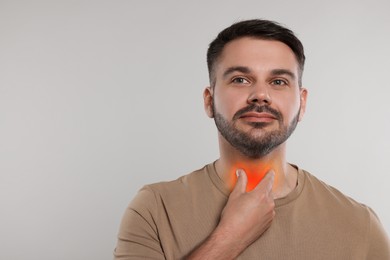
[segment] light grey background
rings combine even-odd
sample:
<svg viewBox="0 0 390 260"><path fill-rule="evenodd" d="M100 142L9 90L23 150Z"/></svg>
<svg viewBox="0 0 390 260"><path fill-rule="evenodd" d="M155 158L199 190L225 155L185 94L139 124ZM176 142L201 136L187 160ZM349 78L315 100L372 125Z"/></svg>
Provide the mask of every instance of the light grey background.
<svg viewBox="0 0 390 260"><path fill-rule="evenodd" d="M216 131L213 122L203 113L202 90L208 83L205 58L207 46L220 30L236 21L249 18L264 18L276 20L293 29L304 43L307 57L304 84L310 91L306 116L289 142L289 161L295 163L359 201L369 205L376 211L385 227L390 232L389 186L390 118L390 22L389 1L123 1L15 1L0 1L0 259L111 259L120 220L129 201L143 184L177 178L218 158Z"/></svg>

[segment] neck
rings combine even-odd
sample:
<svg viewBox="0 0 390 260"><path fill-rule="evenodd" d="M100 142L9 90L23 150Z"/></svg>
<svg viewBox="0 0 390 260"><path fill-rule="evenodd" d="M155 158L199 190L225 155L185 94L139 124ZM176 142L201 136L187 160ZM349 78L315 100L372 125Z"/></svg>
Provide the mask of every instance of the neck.
<svg viewBox="0 0 390 260"><path fill-rule="evenodd" d="M286 162L286 147L285 143L277 147L268 154L260 158L253 159L246 156L239 152L224 140L220 140L220 156L215 165L219 177L223 180L230 190L232 190L236 181L236 175L235 173L237 169L242 169L245 171L248 178L247 191L252 190L264 177L270 170L273 170L275 174L275 179L272 191L275 198L280 198L285 196L295 188L297 180L297 173L296 169Z"/></svg>

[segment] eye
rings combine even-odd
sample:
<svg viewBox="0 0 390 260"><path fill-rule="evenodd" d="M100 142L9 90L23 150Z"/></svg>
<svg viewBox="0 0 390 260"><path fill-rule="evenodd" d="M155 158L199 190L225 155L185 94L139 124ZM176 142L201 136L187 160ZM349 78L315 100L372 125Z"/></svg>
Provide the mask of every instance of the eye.
<svg viewBox="0 0 390 260"><path fill-rule="evenodd" d="M287 85L287 82L284 80L278 79L276 79L272 81L271 84L274 85L279 86L283 86Z"/></svg>
<svg viewBox="0 0 390 260"><path fill-rule="evenodd" d="M233 83L242 84L248 84L249 82L248 80L242 77L235 77L237 78L233 78L232 81Z"/></svg>

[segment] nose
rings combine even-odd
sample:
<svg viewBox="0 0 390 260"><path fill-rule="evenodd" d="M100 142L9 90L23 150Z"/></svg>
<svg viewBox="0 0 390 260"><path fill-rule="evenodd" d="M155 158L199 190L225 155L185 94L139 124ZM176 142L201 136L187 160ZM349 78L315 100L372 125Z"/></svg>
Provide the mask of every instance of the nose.
<svg viewBox="0 0 390 260"><path fill-rule="evenodd" d="M260 105L270 105L272 101L271 97L268 90L266 86L263 86L259 84L258 85L254 85L247 100L248 104L258 103Z"/></svg>

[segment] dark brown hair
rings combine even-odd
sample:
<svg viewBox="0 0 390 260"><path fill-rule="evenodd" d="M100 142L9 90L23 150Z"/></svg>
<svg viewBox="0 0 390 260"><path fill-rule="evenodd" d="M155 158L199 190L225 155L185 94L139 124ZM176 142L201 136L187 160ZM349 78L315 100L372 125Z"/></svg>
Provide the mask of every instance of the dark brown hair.
<svg viewBox="0 0 390 260"><path fill-rule="evenodd" d="M215 82L215 76L214 74L215 64L220 56L226 44L236 39L244 37L251 37L259 39L272 40L279 41L289 46L294 53L299 66L299 86L302 86L302 75L304 68L305 58L303 45L290 29L286 28L275 22L266 20L256 19L252 20L248 20L239 22L234 24L220 32L216 38L210 44L207 53L207 61L210 83L214 88Z"/></svg>

